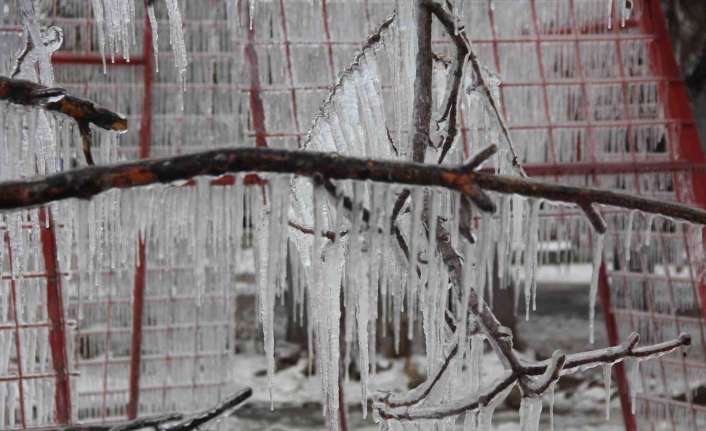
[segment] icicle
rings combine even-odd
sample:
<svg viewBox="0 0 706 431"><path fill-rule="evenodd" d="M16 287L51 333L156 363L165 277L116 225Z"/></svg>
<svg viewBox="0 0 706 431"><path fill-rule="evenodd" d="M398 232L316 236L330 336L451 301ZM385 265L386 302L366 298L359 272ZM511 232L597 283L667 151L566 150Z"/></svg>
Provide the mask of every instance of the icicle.
<svg viewBox="0 0 706 431"><path fill-rule="evenodd" d="M541 415L542 405L542 401L541 397L523 397L521 401L520 412L520 427L521 431L537 431L539 427L539 423Z"/></svg>
<svg viewBox="0 0 706 431"><path fill-rule="evenodd" d="M507 397L513 389L514 385L511 385L499 394L494 398L485 406L481 406L479 410L478 425L478 429L482 431L489 431L491 430L493 415L495 410Z"/></svg>
<svg viewBox="0 0 706 431"><path fill-rule="evenodd" d="M482 358L484 347L484 337L481 335L475 335L471 337L471 349L469 361L469 366L471 375L470 382L470 393L479 395L482 371Z"/></svg>
<svg viewBox="0 0 706 431"><path fill-rule="evenodd" d="M525 255L525 287L524 291L525 299L525 314L526 320L529 320L530 305L536 311L536 278L535 278L537 262L537 253L538 231L540 200L531 200L529 218L527 230L527 249Z"/></svg>
<svg viewBox="0 0 706 431"><path fill-rule="evenodd" d="M628 217L625 235L624 250L626 263L628 264L630 263L631 253L630 247L633 227L634 217L636 211L630 211Z"/></svg>
<svg viewBox="0 0 706 431"><path fill-rule="evenodd" d="M592 259L593 265L591 282L590 287L589 323L589 340L592 345L594 342L595 311L599 279L600 267L602 263L603 248L604 242L604 235L599 233L594 233L594 247Z"/></svg>
<svg viewBox="0 0 706 431"><path fill-rule="evenodd" d="M478 410L472 410L466 412L464 419L463 431L478 431Z"/></svg>
<svg viewBox="0 0 706 431"><path fill-rule="evenodd" d="M621 15L621 27L625 27L627 19L629 19L632 12L632 1L634 0L622 0Z"/></svg>
<svg viewBox="0 0 706 431"><path fill-rule="evenodd" d="M422 211L424 207L424 202L425 190L421 187L417 187L413 189L411 196L411 203L412 219L410 224L409 247L410 252L407 279L407 291L408 305L407 309L408 319L408 338L413 339L413 333L414 323L417 307L418 287L420 283L419 276L417 269L418 256L420 248L420 240L419 231L422 225Z"/></svg>
<svg viewBox="0 0 706 431"><path fill-rule="evenodd" d="M642 382L639 369L640 365L640 360L636 358L629 358L625 360L626 374L628 378L629 383L631 412L634 415L636 412L636 400L638 392L642 391Z"/></svg>
<svg viewBox="0 0 706 431"><path fill-rule="evenodd" d="M613 4L614 0L608 0L608 10L607 8L608 14L608 28L609 30L612 29L612 22L613 18L612 14L613 8Z"/></svg>
<svg viewBox="0 0 706 431"><path fill-rule="evenodd" d="M256 0L248 0L249 25L249 29L253 31L254 25L254 20L256 5Z"/></svg>
<svg viewBox="0 0 706 431"><path fill-rule="evenodd" d="M610 416L611 386L611 376L612 364L603 364L603 375L605 390L605 405L606 421L610 420Z"/></svg>
<svg viewBox="0 0 706 431"><path fill-rule="evenodd" d="M102 0L92 0L94 18L96 21L96 27L98 32L98 36L99 48L101 53L103 68L103 73L107 75L107 69L105 53L105 44L104 13L103 7Z"/></svg>
<svg viewBox="0 0 706 431"><path fill-rule="evenodd" d="M153 50L154 54L154 60L155 72L159 73L159 59L158 26L158 22L156 18L153 4L149 4L148 9L148 16L151 29ZM104 61L104 68L105 66L105 58ZM101 1L99 0L93 0L96 1Z"/></svg>
<svg viewBox="0 0 706 431"><path fill-rule="evenodd" d="M182 18L177 0L165 0L168 12L170 29L170 44L174 51L175 61L175 65L179 74L179 79L182 86L182 93L185 91L186 77L186 73L188 64L186 47L184 37L182 26ZM180 107L183 112L183 93Z"/></svg>
<svg viewBox="0 0 706 431"><path fill-rule="evenodd" d="M550 413L549 422L550 424L549 431L554 431L554 410L555 398L555 394L556 380L550 384L547 390L549 397L549 415Z"/></svg>

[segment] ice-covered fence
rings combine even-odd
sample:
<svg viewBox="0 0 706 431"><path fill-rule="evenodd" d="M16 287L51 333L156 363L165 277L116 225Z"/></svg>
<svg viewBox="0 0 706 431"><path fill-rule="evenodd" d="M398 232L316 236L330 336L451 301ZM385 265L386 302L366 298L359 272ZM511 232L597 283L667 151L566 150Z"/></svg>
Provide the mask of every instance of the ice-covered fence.
<svg viewBox="0 0 706 431"><path fill-rule="evenodd" d="M56 395L55 381L70 382L73 420L116 418L127 416L130 403L142 413L208 405L230 383L211 370L233 366L230 321L234 313L227 288L239 274L221 270L229 265L222 262L204 264L210 256L191 253L226 249L227 244L202 243L205 229L230 231L229 240L236 238L237 225L225 226L217 216L197 212L246 191L201 185L166 192L120 195L127 226L133 206L143 206L165 215L160 230L146 233L144 266L134 265L139 252L137 234L105 239L103 248L89 249L107 216L95 211L110 211L112 196L73 210L84 211L86 223L71 227L74 238L59 240L59 251L73 243L85 260L60 259L66 326L68 357L73 360L63 381L46 360L20 369L11 361L5 377L7 416L2 426L17 427L45 424L60 417L42 409L21 420L35 406ZM462 1L464 21L484 65L503 81L498 94L520 156L528 173L551 180L624 189L704 206L703 190L691 188L704 163L669 48L656 0L638 2L622 28L620 12L610 12L605 0L501 1ZM138 4L130 65L122 59L104 75L94 11L88 1L56 2L48 20L64 28L64 51L54 56L56 80L64 87L129 116L132 126L117 147L106 138L96 156L98 164L114 158L172 154L217 146L264 144L275 147L299 147L337 72L345 68L364 39L394 8L393 1L254 1L253 31L245 11L235 14L231 1L180 1L189 60L185 93L169 43L166 2L156 4L159 21L159 73L147 81L150 38L143 39L144 11ZM703 408L678 399L687 383L696 383L704 368L702 265L703 248L699 234L668 222L610 212L607 269L601 299L611 299L617 324L608 319L609 329L631 330L636 328L647 340L658 341L688 330L696 340L688 359L669 357L642 366L631 380L633 389L641 384L637 407L640 426L654 420L678 423L689 430L705 419ZM11 290L31 293L17 298L35 314L7 313L0 329L8 350L36 327L49 328L47 314L37 313L29 276L14 281L7 275L2 298L12 298ZM541 239L570 238L587 254L592 244L580 212L563 208L540 222ZM463 141L471 152L495 138L471 92L463 100ZM395 92L399 72L381 60L380 74L389 124L397 124L399 92ZM442 53L450 52L446 36L437 28L434 45ZM125 348L135 344L135 315L141 323L142 349ZM150 87L151 115L142 115L145 90ZM390 127L396 142L404 142L405 127ZM144 286L144 303L136 308L135 288ZM47 351L47 329L42 329L37 346ZM31 236L25 248L39 250L41 245ZM103 258L112 253L127 253L113 262ZM34 377L23 372L34 367L45 373ZM173 242L150 242L150 238L174 237ZM178 261L169 249L187 251ZM74 145L71 154L82 160Z"/></svg>

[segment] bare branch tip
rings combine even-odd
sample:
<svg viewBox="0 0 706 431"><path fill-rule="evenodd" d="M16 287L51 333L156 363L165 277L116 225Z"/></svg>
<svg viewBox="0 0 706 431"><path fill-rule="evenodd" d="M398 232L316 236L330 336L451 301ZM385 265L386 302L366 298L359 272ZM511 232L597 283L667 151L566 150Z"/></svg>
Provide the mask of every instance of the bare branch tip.
<svg viewBox="0 0 706 431"><path fill-rule="evenodd" d="M599 212L595 209L591 203L582 203L578 205L584 212L589 221L592 225L596 232L600 234L604 234L607 230L607 224L605 220Z"/></svg>
<svg viewBox="0 0 706 431"><path fill-rule="evenodd" d="M681 333L678 338L680 343L684 346L690 346L691 344L692 338L691 340L691 335L687 333Z"/></svg>
<svg viewBox="0 0 706 431"><path fill-rule="evenodd" d="M640 335L636 332L632 332L628 337L626 344L627 351L630 352L636 347L640 340Z"/></svg>

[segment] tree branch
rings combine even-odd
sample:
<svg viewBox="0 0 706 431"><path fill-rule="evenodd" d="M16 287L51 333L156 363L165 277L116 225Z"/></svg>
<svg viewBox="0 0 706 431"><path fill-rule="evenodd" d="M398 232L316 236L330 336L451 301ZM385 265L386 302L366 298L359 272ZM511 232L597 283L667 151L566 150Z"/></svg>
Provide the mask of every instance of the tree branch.
<svg viewBox="0 0 706 431"><path fill-rule="evenodd" d="M380 402L374 404L383 419L408 420L439 419L456 416L467 411L475 410L487 405L497 396L519 380L528 376L545 374L543 384L535 389L545 391L560 375L556 370L567 370L574 368L604 364L611 364L629 358L648 358L661 355L682 346L688 346L692 343L690 336L682 333L678 338L664 342L639 348L635 348L640 336L633 332L626 342L619 346L585 352L567 356L557 355L551 360L523 367L518 370L511 371L501 378L497 380L479 396L475 395L439 405L426 405L404 406L400 408L391 408ZM563 367L558 366L561 362L561 357L566 358Z"/></svg>
<svg viewBox="0 0 706 431"><path fill-rule="evenodd" d="M473 69L478 86L482 90L488 101L492 110L496 117L501 128L502 133L508 144L512 157L512 162L515 167L523 177L527 177L520 163L513 144L509 129L500 111L498 103L493 96L489 86L486 81L478 58L467 35L463 26L456 27L455 22L456 18L452 14L445 10L441 4L433 0L423 0L427 8L437 17L451 37L459 50L462 44L467 51L467 58Z"/></svg>
<svg viewBox="0 0 706 431"><path fill-rule="evenodd" d="M432 75L433 67L432 44L432 13L424 6L425 0L415 0L416 4L417 43L416 70L414 86L414 97L412 125L413 129L413 146L412 161L421 163L425 162L425 155L430 139L429 132L432 113Z"/></svg>
<svg viewBox="0 0 706 431"><path fill-rule="evenodd" d="M237 172L267 172L338 179L369 180L378 182L441 187L458 191L469 197L476 193L476 189L581 205L602 204L675 218L699 224L706 224L706 211L674 203L607 190L547 183L530 179L505 176L475 171L469 165L443 166L405 162L363 159L330 153L259 148L236 148L214 150L159 159L148 159L113 165L89 167L31 179L0 183L0 209L4 210L35 206L67 198L89 199L98 194L114 188L128 188L185 180L201 175L217 176Z"/></svg>
<svg viewBox="0 0 706 431"><path fill-rule="evenodd" d="M244 402L252 396L252 388L245 388L230 396L214 407L184 418L185 415L178 413L172 413L163 415L140 418L115 424L86 425L82 425L59 428L55 428L56 431L130 431L151 428L157 431L187 431L196 430L201 426L234 409Z"/></svg>
<svg viewBox="0 0 706 431"><path fill-rule="evenodd" d="M83 142L83 151L88 165L94 165L91 153L91 138L90 123L105 130L122 131L128 130L127 119L121 115L101 107L96 106L93 102L67 94L66 90L59 88L50 88L30 81L16 79L0 76L0 100L20 105L37 107L47 111L59 113L72 118L77 123Z"/></svg>

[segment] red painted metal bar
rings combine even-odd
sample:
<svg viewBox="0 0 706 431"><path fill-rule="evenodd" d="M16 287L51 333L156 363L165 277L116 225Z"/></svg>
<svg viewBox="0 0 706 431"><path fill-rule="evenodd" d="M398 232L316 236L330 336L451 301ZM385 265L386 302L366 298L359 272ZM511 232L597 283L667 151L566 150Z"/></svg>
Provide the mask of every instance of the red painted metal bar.
<svg viewBox="0 0 706 431"><path fill-rule="evenodd" d="M24 393L24 383L23 365L21 345L22 345L20 331L17 301L17 288L14 276L10 281L10 295L11 307L14 323L16 357L17 367L17 379L19 398L20 421L23 428L27 428L27 420ZM9 232L5 230L4 240L7 253L10 272L13 273L13 258L11 245L10 241Z"/></svg>
<svg viewBox="0 0 706 431"><path fill-rule="evenodd" d="M256 30L254 26L248 29L248 41L244 49L244 54L248 64L250 79L250 104L252 119L252 123L255 133L256 147L268 147L266 138L267 134L265 124L265 116L264 105L261 98L260 93L261 86L260 82L258 60L255 48Z"/></svg>
<svg viewBox="0 0 706 431"><path fill-rule="evenodd" d="M130 360L130 370L128 394L128 402L127 415L129 419L133 419L137 417L139 410L140 387L141 353L143 329L144 298L145 286L145 247L143 238L138 238L138 252L133 295L132 320L132 334Z"/></svg>
<svg viewBox="0 0 706 431"><path fill-rule="evenodd" d="M65 52L58 52L53 54L51 60L53 64L89 65L103 65L103 56L96 54L77 53ZM128 61L119 57L112 61L108 60L106 62L106 66L140 66L144 64L144 57L136 57L132 58Z"/></svg>
<svg viewBox="0 0 706 431"><path fill-rule="evenodd" d="M137 258L133 291L132 324L132 334L130 356L130 367L127 416L130 420L137 417L139 410L141 366L144 304L146 281L146 254L144 238L139 237L137 241ZM143 102L140 129L139 154L140 158L147 158L150 154L152 127L152 107L154 72L154 54L152 42L152 28L146 10L145 10L143 44ZM147 1L145 1L145 9L147 8Z"/></svg>
<svg viewBox="0 0 706 431"><path fill-rule="evenodd" d="M65 328L63 295L58 267L57 251L55 229L50 210L43 206L39 211L40 238L42 245L42 251L47 277L47 308L48 318L51 324L49 332L49 341L52 357L52 363L55 374L55 419L58 424L68 424L71 419L72 405L68 365L67 340Z"/></svg>
<svg viewBox="0 0 706 431"><path fill-rule="evenodd" d="M291 44L289 40L285 4L284 0L280 0L280 10L282 33L283 33L285 54L287 65L287 78L289 82L290 90L290 95L292 114L292 120L294 124L294 130L298 133L301 131L298 116L298 106L295 87L293 77L291 50ZM301 147L301 136L297 136L298 147Z"/></svg>
<svg viewBox="0 0 706 431"><path fill-rule="evenodd" d="M328 4L327 0L322 0L321 3L323 24L325 40L324 42L326 46L327 50L327 54L331 81L334 82L335 80L336 72L334 64L334 59L332 45L331 40L331 35L329 23Z"/></svg>
<svg viewBox="0 0 706 431"><path fill-rule="evenodd" d="M611 306L610 291L605 263L600 266L599 275L598 297L604 313L604 318L606 325L607 336L609 345L613 346L621 343L618 332L616 319ZM614 374L618 388L618 392L621 402L623 418L626 430L631 431L637 430L637 426L635 418L631 412L629 390L628 383L623 363L619 362L614 365Z"/></svg>
<svg viewBox="0 0 706 431"><path fill-rule="evenodd" d="M666 20L658 0L649 0L645 12L646 17L645 24L656 36L655 40L650 45L651 66L659 73L669 73L673 76L681 76L680 69L673 55L673 48L666 24ZM680 81L664 81L660 87L660 94L664 104L666 118L694 118L685 84ZM693 123L684 125L677 130L679 139L678 146L678 156L692 163L704 163L706 159L695 125ZM692 191L695 204L706 209L706 187L694 187ZM699 280L699 290L702 308L702 316L706 316L706 279ZM706 172L693 173L692 180L693 185L706 184Z"/></svg>
<svg viewBox="0 0 706 431"><path fill-rule="evenodd" d="M651 67L659 73L679 73L679 68L673 55L673 50L666 26L666 21L659 3L652 0L649 5L645 26L658 36L650 46ZM666 117L681 115L688 117L693 115L688 98L686 87L682 81L663 81L659 87L659 94L664 106L664 113ZM693 124L684 128L671 130L676 140L669 149L673 159L685 159L691 162L700 162L706 158L700 144L695 126ZM702 276L700 280L694 275L702 272L704 262L697 263L701 267L694 268L690 265L698 265L692 260L689 240L685 229L681 229L684 245L688 259L692 291L697 304L701 302L701 317L699 326L702 347L706 353L706 344L704 344L704 316L706 316L706 281ZM697 186L706 180L704 173L692 172L693 190L686 190L678 174L673 177L675 191L680 200L691 200L699 206L706 207L706 189ZM674 299L674 289L669 271L667 270L670 303L676 329L680 330L680 322L673 305ZM685 391L689 391L688 368L685 357L681 357ZM689 409L694 430L697 426L696 413L692 404Z"/></svg>

